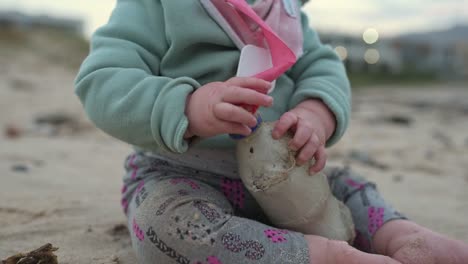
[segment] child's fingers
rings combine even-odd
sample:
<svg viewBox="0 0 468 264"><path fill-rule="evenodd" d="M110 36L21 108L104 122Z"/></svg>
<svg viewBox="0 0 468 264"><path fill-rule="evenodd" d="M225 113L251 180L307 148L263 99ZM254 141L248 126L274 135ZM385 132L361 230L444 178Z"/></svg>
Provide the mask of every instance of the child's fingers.
<svg viewBox="0 0 468 264"><path fill-rule="evenodd" d="M315 156L315 161L314 165L310 167L309 172L312 175L319 172L323 170L326 164L327 158L327 154L324 146L321 146L315 153L314 158Z"/></svg>
<svg viewBox="0 0 468 264"><path fill-rule="evenodd" d="M298 117L297 119L296 130L294 136L290 141L288 144L289 148L295 151L299 150L301 148L307 144L308 146L313 148L313 152L315 152L318 147L320 143L318 137L313 133L313 128L306 122L302 119ZM315 135L314 138L310 135Z"/></svg>
<svg viewBox="0 0 468 264"><path fill-rule="evenodd" d="M229 86L229 90L227 88L222 97L222 101L234 104L242 104L262 106L268 107L272 105L273 101L273 97L257 92L257 91L244 88L237 86Z"/></svg>
<svg viewBox="0 0 468 264"><path fill-rule="evenodd" d="M249 136L252 132L250 128L247 126L243 125L239 123L228 122L224 121L220 121L217 126L220 131L219 130L220 133L231 134L237 134L245 136Z"/></svg>
<svg viewBox="0 0 468 264"><path fill-rule="evenodd" d="M285 112L276 123L272 132L272 136L274 139L278 139L282 137L290 128L297 124L298 118L296 115L290 112Z"/></svg>
<svg viewBox="0 0 468 264"><path fill-rule="evenodd" d="M228 85L238 86L258 91L258 92L266 94L269 90L271 87L271 83L267 81L258 78L252 77L234 77L224 82Z"/></svg>
<svg viewBox="0 0 468 264"><path fill-rule="evenodd" d="M320 146L318 143L318 138L314 132L309 138L300 151L296 156L296 161L298 165L302 165L310 160L311 160L318 150Z"/></svg>
<svg viewBox="0 0 468 264"><path fill-rule="evenodd" d="M238 106L228 103L223 102L216 104L213 108L213 113L215 117L223 121L237 123L248 126L249 127L253 127L257 124L257 120L254 115L250 113L246 110Z"/></svg>

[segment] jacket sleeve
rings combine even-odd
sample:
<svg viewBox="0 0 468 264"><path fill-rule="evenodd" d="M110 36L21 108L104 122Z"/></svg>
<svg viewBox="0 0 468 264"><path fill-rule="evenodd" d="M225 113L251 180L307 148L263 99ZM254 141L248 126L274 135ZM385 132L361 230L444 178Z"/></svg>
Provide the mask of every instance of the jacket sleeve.
<svg viewBox="0 0 468 264"><path fill-rule="evenodd" d="M293 67L288 71L288 75L295 81L296 85L295 91L289 101L289 107L293 108L298 104L306 99L317 98L321 100L327 105L334 115L336 119L336 128L334 133L327 142L327 146L330 146L337 142L343 135L349 123L351 103L351 95L350 86L343 63L331 48L322 44L316 32L311 29L306 15L302 13L301 18L304 37L304 53Z"/></svg>
<svg viewBox="0 0 468 264"><path fill-rule="evenodd" d="M188 77L172 78L160 76L160 64L163 56L168 48L165 32L163 13L160 1L148 0L118 0L115 8L107 24L96 31L91 40L91 50L89 55L83 63L75 80L76 93L83 104L87 114L97 127L114 137L133 145L148 149L163 149L180 153L187 150L189 144L182 138L188 126L188 120L184 113L187 95L200 85L194 80Z"/></svg>

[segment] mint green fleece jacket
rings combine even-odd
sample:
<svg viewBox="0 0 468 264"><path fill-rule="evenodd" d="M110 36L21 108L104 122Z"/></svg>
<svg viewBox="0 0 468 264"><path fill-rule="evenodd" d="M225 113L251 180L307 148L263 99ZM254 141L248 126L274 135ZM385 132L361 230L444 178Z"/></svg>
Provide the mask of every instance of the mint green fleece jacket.
<svg viewBox="0 0 468 264"><path fill-rule="evenodd" d="M118 0L108 23L96 31L92 37L90 54L83 63L75 80L76 93L83 104L87 114L96 126L110 135L137 147L152 151L164 150L179 153L185 152L190 145L183 137L188 125L188 119L184 113L186 97L200 86L213 81L225 81L235 75L240 54L239 50L222 29L205 11L198 0ZM276 120L284 113L304 100L311 98L319 98L328 106L335 116L337 124L336 131L326 144L331 146L342 136L347 127L350 113L350 86L342 63L331 48L322 45L316 33L309 28L307 16L301 15L304 37L304 54L293 67L278 79L273 94L274 106L258 110L264 120L271 121ZM226 135L221 135L203 140L196 147L233 147L236 143Z"/></svg>

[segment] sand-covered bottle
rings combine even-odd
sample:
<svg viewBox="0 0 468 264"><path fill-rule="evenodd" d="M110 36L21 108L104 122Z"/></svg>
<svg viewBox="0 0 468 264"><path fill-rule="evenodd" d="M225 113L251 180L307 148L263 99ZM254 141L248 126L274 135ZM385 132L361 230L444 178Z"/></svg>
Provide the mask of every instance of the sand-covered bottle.
<svg viewBox="0 0 468 264"><path fill-rule="evenodd" d="M289 134L278 140L273 139L271 135L275 123L263 122L259 118L259 123L250 136L237 139L236 153L240 176L244 184L265 212L275 226L308 234L319 235L327 238L351 242L355 237L354 226L349 209L332 195L326 176L322 172L314 175L309 175L308 169L311 164L305 164L297 167L295 160L296 153L288 148L288 143L291 138Z"/></svg>

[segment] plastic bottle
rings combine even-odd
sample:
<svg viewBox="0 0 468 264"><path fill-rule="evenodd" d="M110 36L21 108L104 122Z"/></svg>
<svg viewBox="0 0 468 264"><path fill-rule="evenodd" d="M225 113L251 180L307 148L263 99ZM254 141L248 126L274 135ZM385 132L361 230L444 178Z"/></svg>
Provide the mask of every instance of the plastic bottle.
<svg viewBox="0 0 468 264"><path fill-rule="evenodd" d="M291 138L289 134L278 140L272 139L273 122L263 122L257 114L259 122L249 137L232 137L238 139L236 153L240 176L245 186L254 197L275 226L307 234L318 235L332 239L352 242L355 236L353 221L349 209L332 195L326 176L322 172L314 175L309 175L308 169L311 164L306 164L298 167L295 162L296 153L288 148L287 144Z"/></svg>

